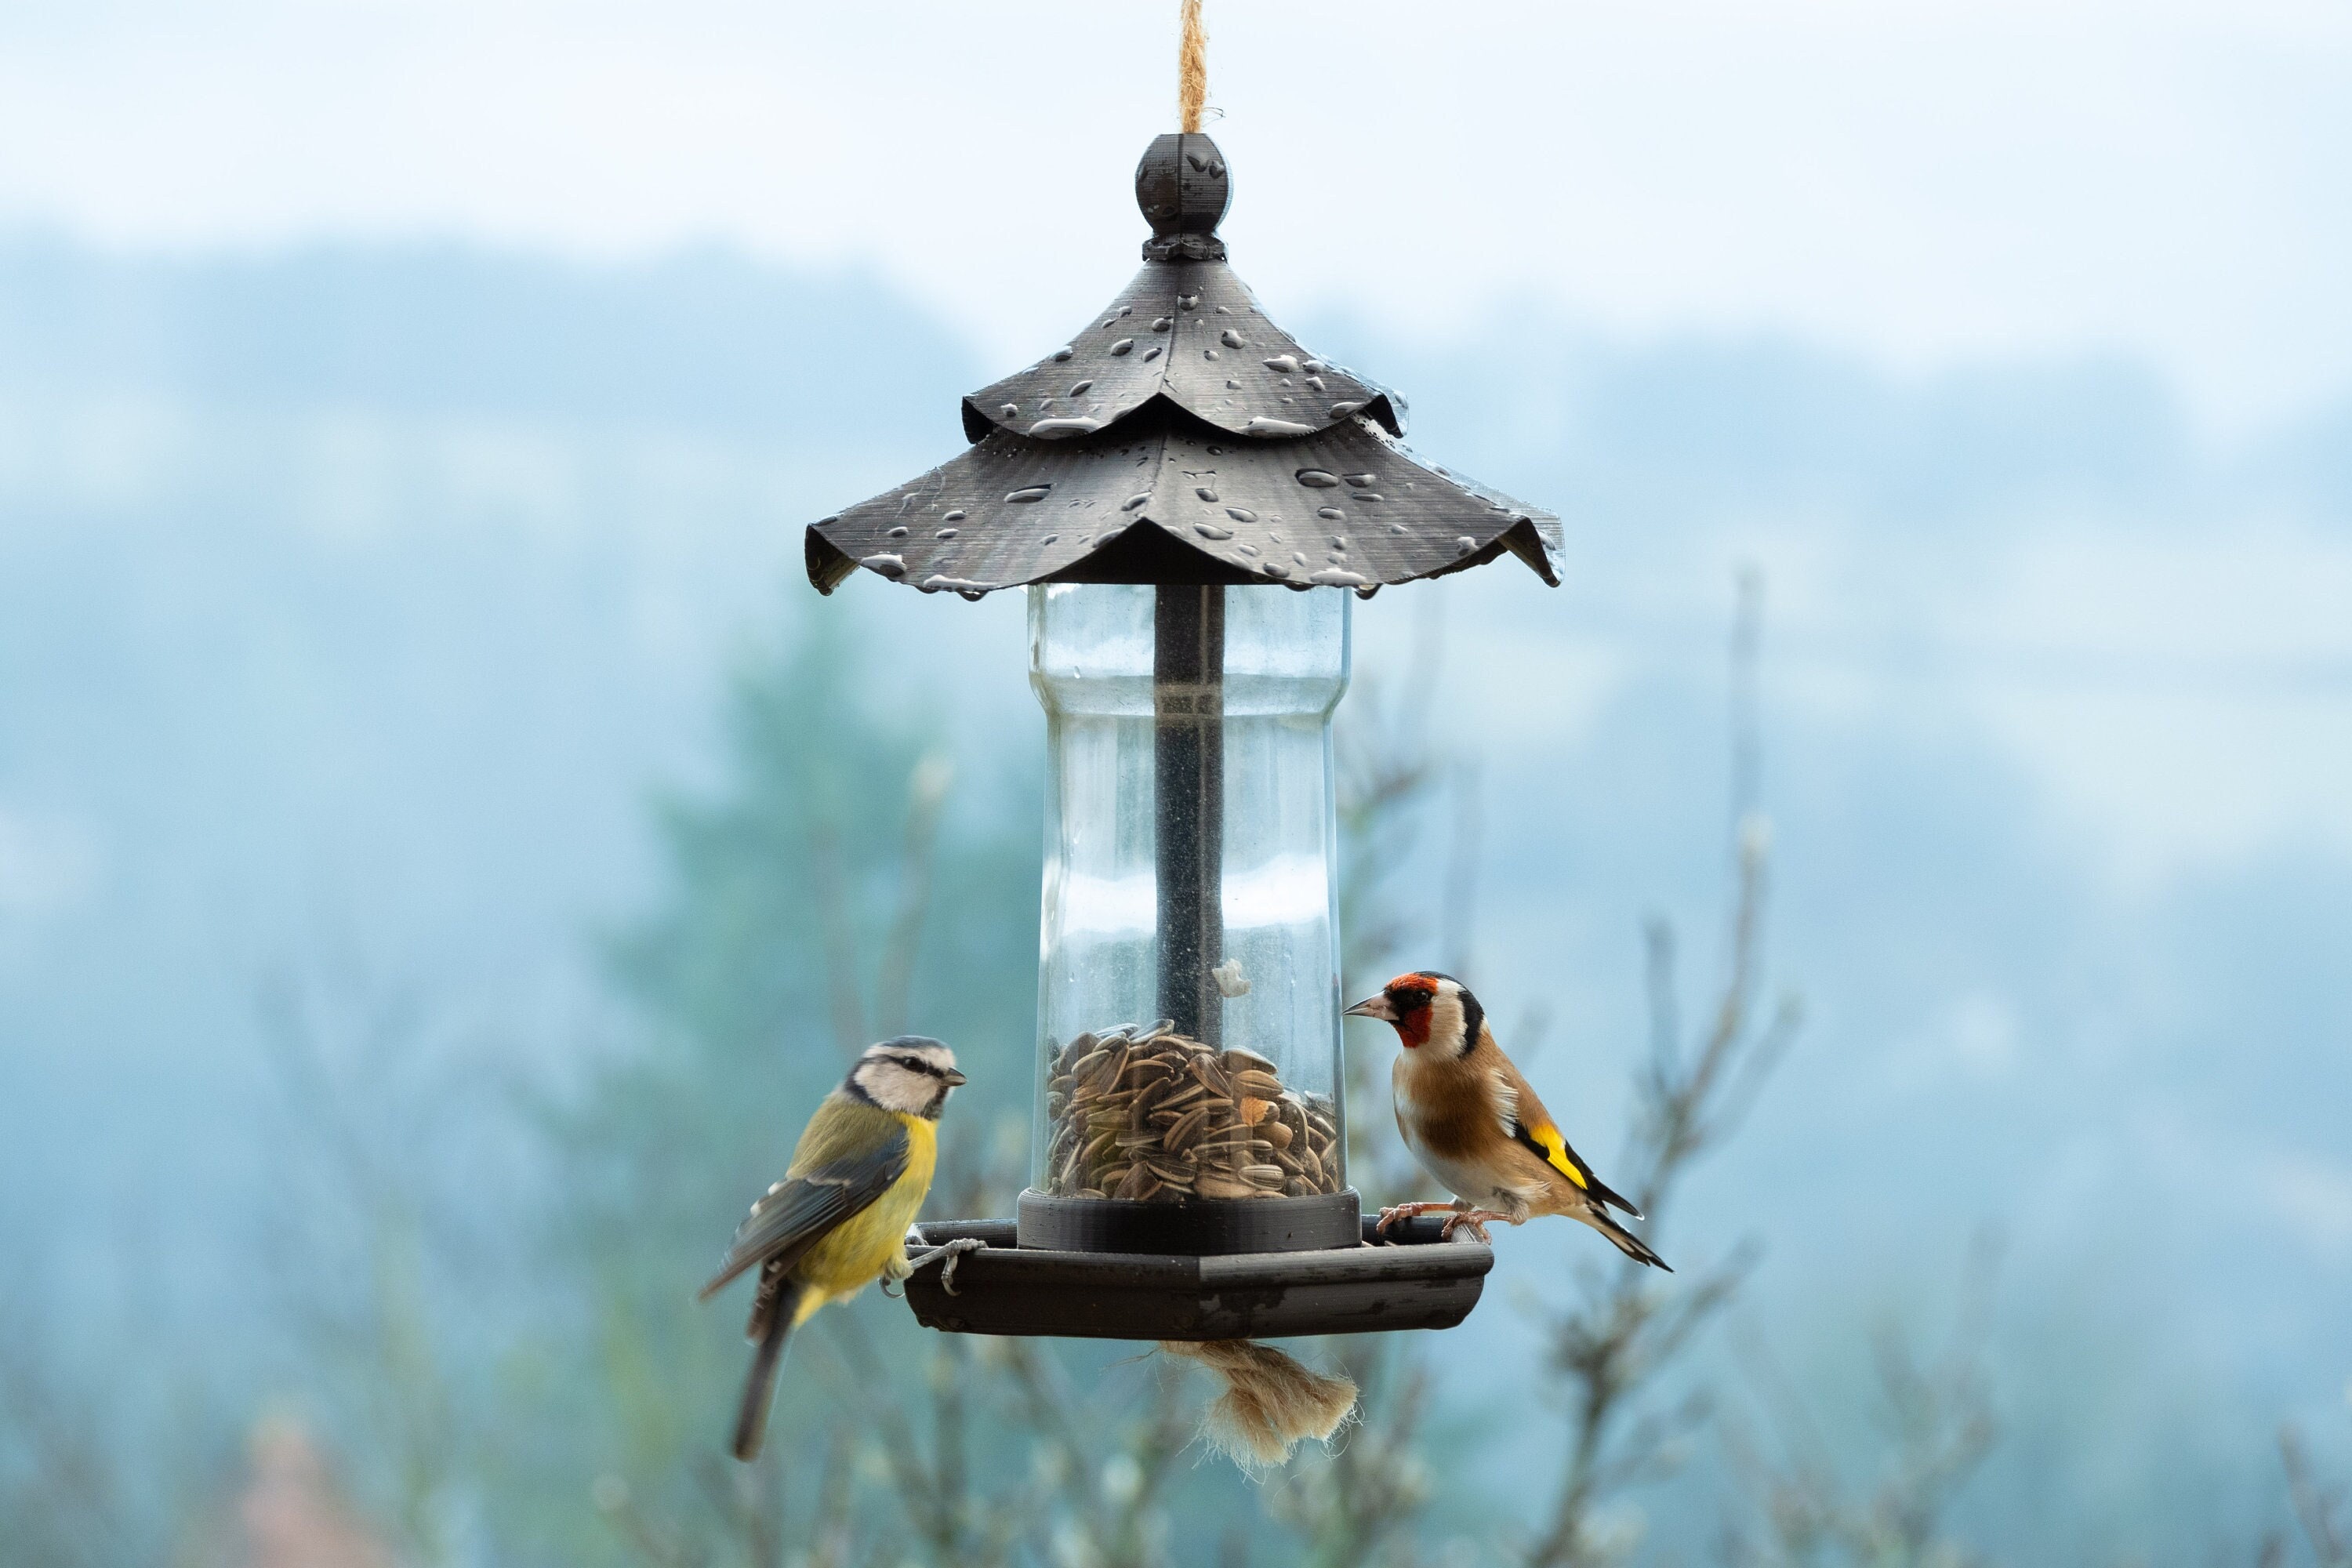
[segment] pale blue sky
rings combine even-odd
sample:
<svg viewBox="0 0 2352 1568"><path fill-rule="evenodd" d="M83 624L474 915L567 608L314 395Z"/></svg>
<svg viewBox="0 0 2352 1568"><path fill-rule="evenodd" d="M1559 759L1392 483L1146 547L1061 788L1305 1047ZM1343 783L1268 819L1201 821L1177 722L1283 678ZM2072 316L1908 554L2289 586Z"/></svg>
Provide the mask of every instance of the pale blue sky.
<svg viewBox="0 0 2352 1568"><path fill-rule="evenodd" d="M1502 298L1533 302L1614 333L1756 328L1801 334L1909 370L1987 358L2116 348L2160 366L2210 430L2241 433L2352 388L2352 9L2336 0L1686 0L1433 5L1389 0L1211 0L1213 93L1241 180L1230 232L1248 277L1280 309L1349 303L1407 331L1439 331ZM773 257L879 268L1002 355L1026 354L1131 267L1135 223L1123 180L1144 140L1171 121L1172 0L845 5L781 0L79 0L0 7L0 217L132 245L245 245L320 235L451 235L608 256L720 238Z"/></svg>

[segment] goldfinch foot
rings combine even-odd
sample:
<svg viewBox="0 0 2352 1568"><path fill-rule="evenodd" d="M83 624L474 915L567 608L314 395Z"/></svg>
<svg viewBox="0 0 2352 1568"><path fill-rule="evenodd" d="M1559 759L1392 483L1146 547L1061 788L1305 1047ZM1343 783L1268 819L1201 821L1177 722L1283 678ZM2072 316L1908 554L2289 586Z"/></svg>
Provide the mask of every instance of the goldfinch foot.
<svg viewBox="0 0 2352 1568"><path fill-rule="evenodd" d="M1376 1235L1385 1237L1391 1226L1399 1221L1418 1217L1428 1213L1443 1211L1452 1213L1460 1213L1464 1205L1454 1202L1412 1202L1383 1208L1376 1225Z"/></svg>
<svg viewBox="0 0 2352 1568"><path fill-rule="evenodd" d="M1484 1226L1489 1222L1517 1223L1508 1214L1497 1211L1476 1209L1461 1209L1445 1221L1441 1233L1441 1240L1451 1240L1455 1230L1462 1227L1467 1227L1480 1243L1492 1245Z"/></svg>

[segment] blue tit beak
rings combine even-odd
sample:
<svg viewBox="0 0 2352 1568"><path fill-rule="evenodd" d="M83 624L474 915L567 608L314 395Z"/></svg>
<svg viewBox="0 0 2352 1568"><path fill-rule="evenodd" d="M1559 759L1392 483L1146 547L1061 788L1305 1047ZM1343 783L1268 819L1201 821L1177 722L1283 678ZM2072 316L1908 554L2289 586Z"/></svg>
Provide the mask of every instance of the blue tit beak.
<svg viewBox="0 0 2352 1568"><path fill-rule="evenodd" d="M967 1077L959 1070L950 1068L942 1074L942 1080L950 1088L960 1087L968 1082Z"/></svg>
<svg viewBox="0 0 2352 1568"><path fill-rule="evenodd" d="M1393 1023L1398 1020L1398 1016L1384 992L1380 993L1344 1009L1345 1016L1359 1016Z"/></svg>

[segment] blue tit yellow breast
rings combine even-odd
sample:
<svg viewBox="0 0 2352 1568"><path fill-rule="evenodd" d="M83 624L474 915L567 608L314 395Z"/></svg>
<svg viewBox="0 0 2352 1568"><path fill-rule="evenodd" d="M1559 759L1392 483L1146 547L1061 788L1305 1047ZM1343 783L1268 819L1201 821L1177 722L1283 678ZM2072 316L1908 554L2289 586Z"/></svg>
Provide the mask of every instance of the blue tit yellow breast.
<svg viewBox="0 0 2352 1568"><path fill-rule="evenodd" d="M813 1289L803 1300L800 1315L803 1318L824 1301L852 1294L880 1276L890 1262L899 1256L906 1230L919 1211L934 1175L937 1151L935 1124L919 1116L896 1116L907 1130L908 1163L904 1173L874 1203L842 1223L806 1253L793 1273Z"/></svg>

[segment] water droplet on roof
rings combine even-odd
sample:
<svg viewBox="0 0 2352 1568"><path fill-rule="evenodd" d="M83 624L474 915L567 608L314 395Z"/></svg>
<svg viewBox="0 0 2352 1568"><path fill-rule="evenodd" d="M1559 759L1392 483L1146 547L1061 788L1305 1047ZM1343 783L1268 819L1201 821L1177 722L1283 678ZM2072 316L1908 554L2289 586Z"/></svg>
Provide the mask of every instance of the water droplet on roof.
<svg viewBox="0 0 2352 1568"><path fill-rule="evenodd" d="M1050 533L1041 539L1041 546L1051 546L1057 542L1058 535Z"/></svg>
<svg viewBox="0 0 2352 1568"><path fill-rule="evenodd" d="M1365 405L1360 401L1343 401L1331 404L1328 410L1329 416L1335 420L1348 417L1359 412Z"/></svg>
<svg viewBox="0 0 2352 1568"><path fill-rule="evenodd" d="M1001 412L1003 418L1010 419L1017 416L1020 411L1018 404L1014 403L1008 403L1002 405Z"/></svg>
<svg viewBox="0 0 2352 1568"><path fill-rule="evenodd" d="M1213 348L1203 349L1203 356L1206 361L1216 361L1220 356L1219 350Z"/></svg>
<svg viewBox="0 0 2352 1568"><path fill-rule="evenodd" d="M1231 530L1206 523L1194 523L1194 531L1202 537L1213 541L1231 540L1234 536Z"/></svg>
<svg viewBox="0 0 2352 1568"><path fill-rule="evenodd" d="M1205 486L1196 488L1196 494L1202 502L1216 503L1219 500L1218 493L1213 489Z"/></svg>
<svg viewBox="0 0 2352 1568"><path fill-rule="evenodd" d="M907 566L902 556L895 553L877 553L862 558L859 563L861 566L894 579L904 574Z"/></svg>
<svg viewBox="0 0 2352 1568"><path fill-rule="evenodd" d="M1343 521L1346 514L1342 509L1335 507L1324 507L1318 510L1318 517L1328 521Z"/></svg>
<svg viewBox="0 0 2352 1568"><path fill-rule="evenodd" d="M1344 535L1331 535L1329 541L1331 547L1335 550L1343 551L1348 548L1348 541Z"/></svg>
<svg viewBox="0 0 2352 1568"><path fill-rule="evenodd" d="M1132 510L1147 503L1150 500L1150 492L1141 492L1131 497L1121 505L1121 510Z"/></svg>
<svg viewBox="0 0 2352 1568"><path fill-rule="evenodd" d="M1404 525L1392 522L1390 526L1390 532L1393 535L1405 535L1410 531Z"/></svg>
<svg viewBox="0 0 2352 1568"><path fill-rule="evenodd" d="M887 536L894 539L902 539L908 536L910 531L904 525L893 527L887 532Z"/></svg>
<svg viewBox="0 0 2352 1568"><path fill-rule="evenodd" d="M1246 542L1237 543L1236 548L1244 554L1254 556L1258 553L1256 547Z"/></svg>
<svg viewBox="0 0 2352 1568"><path fill-rule="evenodd" d="M1262 563L1261 570L1269 575L1281 578L1289 576L1291 567L1286 563L1269 561Z"/></svg>
<svg viewBox="0 0 2352 1568"><path fill-rule="evenodd" d="M1320 489L1336 488L1340 482L1338 477L1328 470L1313 468L1306 468L1297 470L1296 477L1297 482L1304 486Z"/></svg>
<svg viewBox="0 0 2352 1568"><path fill-rule="evenodd" d="M1200 296L1196 294L1179 296L1177 302L1179 309L1184 310L1198 310L1200 304Z"/></svg>
<svg viewBox="0 0 2352 1568"><path fill-rule="evenodd" d="M1066 345L1055 351L1052 357L1055 362L1066 362L1073 357L1075 353L1074 347Z"/></svg>
<svg viewBox="0 0 2352 1568"><path fill-rule="evenodd" d="M1329 368L1327 363L1316 358L1308 358L1303 362L1303 368L1310 374L1320 374Z"/></svg>
<svg viewBox="0 0 2352 1568"><path fill-rule="evenodd" d="M946 522L957 522L965 519L968 514L964 509L955 509L944 514L942 521Z"/></svg>
<svg viewBox="0 0 2352 1568"><path fill-rule="evenodd" d="M1477 547L1476 541L1473 537L1465 535L1457 537L1454 543L1457 554L1465 554L1474 552Z"/></svg>
<svg viewBox="0 0 2352 1568"><path fill-rule="evenodd" d="M1224 346L1236 349L1245 346L1244 341L1237 330L1227 328L1220 335L1220 341Z"/></svg>
<svg viewBox="0 0 2352 1568"><path fill-rule="evenodd" d="M1112 356L1123 356L1130 353L1135 343L1133 338L1122 338L1110 345L1108 352Z"/></svg>
<svg viewBox="0 0 2352 1568"><path fill-rule="evenodd" d="M1358 573L1339 567L1328 567L1312 574L1308 581L1318 585L1334 585L1350 587L1360 587L1369 584L1370 580Z"/></svg>
<svg viewBox="0 0 2352 1568"><path fill-rule="evenodd" d="M1377 482L1377 475L1370 473L1360 473L1344 476L1349 485L1359 488L1368 487Z"/></svg>
<svg viewBox="0 0 2352 1568"><path fill-rule="evenodd" d="M1148 362L1155 360L1160 356L1161 350L1157 344L1147 350L1142 356L1143 361Z"/></svg>
<svg viewBox="0 0 2352 1568"><path fill-rule="evenodd" d="M1034 503L1045 499L1052 488L1050 484L1043 484L1016 489L1007 493L1004 499L1007 503L1017 504Z"/></svg>
<svg viewBox="0 0 2352 1568"><path fill-rule="evenodd" d="M1264 363L1267 367L1286 375L1296 372L1298 368L1298 362L1295 356L1288 354L1281 354L1265 359Z"/></svg>
<svg viewBox="0 0 2352 1568"><path fill-rule="evenodd" d="M1257 515L1255 511L1243 508L1230 507L1226 509L1227 515L1236 521L1245 524L1253 523L1257 521Z"/></svg>
<svg viewBox="0 0 2352 1568"><path fill-rule="evenodd" d="M1305 384L1308 389L1320 393L1326 390L1326 384L1322 377L1310 374L1305 378Z"/></svg>
<svg viewBox="0 0 2352 1568"><path fill-rule="evenodd" d="M1073 398L1082 396L1095 384L1091 379L1078 381L1071 387L1067 395Z"/></svg>
<svg viewBox="0 0 2352 1568"><path fill-rule="evenodd" d="M1171 317L1160 317L1154 320L1151 324L1151 330L1155 332L1164 332L1169 331L1173 322Z"/></svg>
<svg viewBox="0 0 2352 1568"><path fill-rule="evenodd" d="M1067 416L1044 419L1034 422L1025 432L1032 437L1060 438L1073 435L1091 433L1102 428L1104 422L1097 417Z"/></svg>
<svg viewBox="0 0 2352 1568"><path fill-rule="evenodd" d="M1295 422L1261 416L1252 418L1242 432L1246 435L1269 437L1301 437L1314 434L1314 426Z"/></svg>

